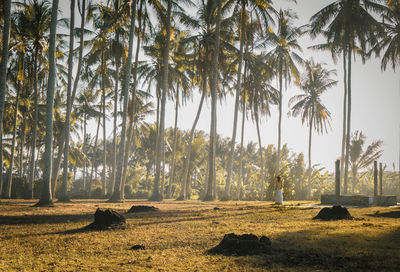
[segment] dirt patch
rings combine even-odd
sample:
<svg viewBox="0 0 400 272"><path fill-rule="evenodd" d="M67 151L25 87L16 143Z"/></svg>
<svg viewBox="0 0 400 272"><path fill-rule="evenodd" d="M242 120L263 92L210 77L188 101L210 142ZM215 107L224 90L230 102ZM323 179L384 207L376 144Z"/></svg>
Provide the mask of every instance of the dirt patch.
<svg viewBox="0 0 400 272"><path fill-rule="evenodd" d="M348 220L354 219L350 214L347 208L343 207L339 205L340 206L334 206L330 208L326 207L326 208L321 209L317 216L316 216L312 219L329 220L335 220L350 219Z"/></svg>
<svg viewBox="0 0 400 272"><path fill-rule="evenodd" d="M143 206L139 205L137 206L133 206L129 209L127 213L131 213L144 212L151 212L158 211L159 209L153 206Z"/></svg>
<svg viewBox="0 0 400 272"><path fill-rule="evenodd" d="M267 253L270 251L271 245L270 239L265 236L258 238L256 235L252 234L237 235L233 233L225 235L220 243L215 247L207 251L208 254L220 254L228 256L232 256L233 255L237 256L254 255Z"/></svg>
<svg viewBox="0 0 400 272"><path fill-rule="evenodd" d="M94 222L89 225L86 227L87 229L98 230L114 229L119 228L124 228L126 223L125 219L122 215L115 211L111 209L102 209L98 208L95 213L94 218Z"/></svg>

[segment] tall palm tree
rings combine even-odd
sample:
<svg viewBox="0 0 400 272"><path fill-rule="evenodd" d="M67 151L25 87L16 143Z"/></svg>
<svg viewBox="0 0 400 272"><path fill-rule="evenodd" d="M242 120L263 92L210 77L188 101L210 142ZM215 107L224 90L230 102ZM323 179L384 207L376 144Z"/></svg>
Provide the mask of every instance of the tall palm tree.
<svg viewBox="0 0 400 272"><path fill-rule="evenodd" d="M264 64L268 61L266 54L255 55L257 54L247 54L247 69L248 69L244 85L246 92L248 95L248 102L252 117L256 124L259 147L260 161L260 167L261 171L260 178L260 200L264 199L265 182L264 167L263 149L261 141L260 127L259 125L261 117L270 115L271 104L277 104L279 95L277 90L271 86L270 82L273 76L272 70Z"/></svg>
<svg viewBox="0 0 400 272"><path fill-rule="evenodd" d="M250 0L240 0L240 17L238 25L238 30L240 42L238 60L238 65L236 85L234 116L233 128L231 142L230 146L231 150L228 163L227 177L226 181L224 199L229 200L230 198L230 192L231 178L234 154L235 146L236 135L238 114L239 108L239 101L241 89L243 54L245 46L245 40L249 14L248 16L247 6L250 6L251 11L250 12L254 11L257 18L262 18L263 20L258 22L262 25L260 28L262 33L273 21L273 20L270 14L275 12L271 5L272 1L268 0L258 1Z"/></svg>
<svg viewBox="0 0 400 272"><path fill-rule="evenodd" d="M124 161L123 162L125 152L126 132L127 118L128 110L127 112L129 96L128 89L130 81L131 75L130 71L131 67L133 50L133 40L135 23L136 7L136 0L130 0L130 17L129 38L128 55L127 62L125 68L123 90L122 94L124 98L123 103L123 114L122 129L119 149L120 153L116 175L116 179L114 191L112 198L115 201L123 199L123 192L124 188L121 188L122 173Z"/></svg>
<svg viewBox="0 0 400 272"><path fill-rule="evenodd" d="M299 85L304 92L304 94L294 96L289 101L289 105L293 105L290 110L290 114L295 117L301 115L302 124L307 123L309 127L308 160L308 199L311 199L311 177L312 173L311 154L312 134L313 128L319 133L327 132L327 128L330 124L331 115L327 108L321 103L321 96L330 88L336 85L339 82L331 79L331 76L335 74L335 70L328 70L323 67L323 64L315 63L313 59L305 62L305 71L300 80Z"/></svg>
<svg viewBox="0 0 400 272"><path fill-rule="evenodd" d="M2 191L3 181L3 152L2 139L3 131L2 126L3 120L3 116L5 101L6 86L7 70L9 42L10 33L11 11L11 0L5 0L3 4L4 14L4 23L2 37L2 51L0 67L0 195Z"/></svg>
<svg viewBox="0 0 400 272"><path fill-rule="evenodd" d="M216 129L217 91L218 60L220 41L221 12L222 0L217 0L213 2L216 4L217 17L216 18L216 32L215 36L213 52L212 64L211 87L210 85L211 93L211 114L210 137L208 161L208 171L207 190L203 201L208 201L215 200L216 196L213 192L213 187L215 183L215 173L216 141Z"/></svg>
<svg viewBox="0 0 400 272"><path fill-rule="evenodd" d="M45 162L45 166L43 176L43 186L41 196L38 205L52 205L51 180L52 154L53 130L53 113L54 93L56 82L56 60L55 56L56 42L56 37L58 9L58 0L54 0L52 5L51 14L50 30L49 45L49 67L48 86L46 106L46 125L45 148L44 158Z"/></svg>
<svg viewBox="0 0 400 272"><path fill-rule="evenodd" d="M82 66L83 52L83 44L85 20L86 4L86 0L82 0L81 8L79 11L81 16L80 37L80 43L77 69L74 83L72 92L71 94L72 74L72 63L73 65L71 43L73 48L73 33L74 15L73 15L75 8L75 0L71 0L70 41L70 45L69 60L68 76L67 99L67 106L65 124L65 141L63 157L64 156L63 166L62 189L61 195L63 196L58 200L64 200L68 201L67 185L68 179L69 148L70 134L70 117L73 104L80 76Z"/></svg>
<svg viewBox="0 0 400 272"><path fill-rule="evenodd" d="M327 41L326 43L332 52L343 52L343 56L347 58L347 79L345 83L345 92L347 92L346 119L346 123L344 126L346 130L344 168L344 193L347 193L347 181L349 161L349 152L351 124L351 74L352 62L351 58L353 54L360 53L364 62L367 50L367 46L376 44L380 35L383 31L382 25L370 13L371 11L376 12L384 12L385 6L380 4L381 0L337 0L322 9L310 18L310 24L311 29L310 33L312 38L322 33Z"/></svg>
<svg viewBox="0 0 400 272"><path fill-rule="evenodd" d="M365 169L369 167L374 161L380 158L383 152L381 149L383 142L379 140L373 142L364 150L363 150L366 138L366 137L361 131L357 131L352 134L350 145L350 164L352 175L352 191L354 194L355 187L358 180L358 170Z"/></svg>
<svg viewBox="0 0 400 272"><path fill-rule="evenodd" d="M301 64L303 61L297 52L302 50L298 43L298 39L303 35L305 27L301 26L297 27L293 24L295 19L297 19L297 15L291 10L280 10L278 14L278 27L276 33L271 30L267 37L265 45L269 45L274 48L267 54L269 67L274 67L276 76L279 84L279 101L278 138L278 144L277 148L278 152L278 158L276 168L276 175L278 175L280 170L281 139L282 113L283 90L283 86L287 86L293 79L298 80L300 75L296 63Z"/></svg>

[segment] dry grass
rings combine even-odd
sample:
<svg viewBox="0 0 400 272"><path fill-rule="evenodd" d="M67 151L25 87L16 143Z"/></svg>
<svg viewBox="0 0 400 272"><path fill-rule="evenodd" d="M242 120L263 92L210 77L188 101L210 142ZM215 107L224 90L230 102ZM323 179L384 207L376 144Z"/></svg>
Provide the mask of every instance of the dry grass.
<svg viewBox="0 0 400 272"><path fill-rule="evenodd" d="M115 204L95 200L85 201L77 201L67 204L58 204L54 207L44 208L31 207L36 202L17 200L3 200L0 204L0 271L318 271L400 271L400 261L398 254L400 247L400 219L394 217L399 215L400 211L399 207L385 208L380 207L364 208L350 208L349 211L357 220L334 221L328 222L310 220L319 212L319 207L306 207L307 202L302 202L302 206L297 206L297 202L288 202L282 207L278 207L269 202L216 202L206 203L194 201L182 202L170 200L159 203L132 201ZM238 234L251 233L268 236L272 242L272 252L259 256L231 257L205 254L206 250L218 244L224 234L232 232ZM123 230L98 231L84 232L78 230L93 221L93 215L97 207L115 209L123 214L134 204L156 206L161 211L137 214L125 214L128 226ZM133 251L129 248L137 243L146 246L145 250ZM214 210L217 205L221 210Z"/></svg>

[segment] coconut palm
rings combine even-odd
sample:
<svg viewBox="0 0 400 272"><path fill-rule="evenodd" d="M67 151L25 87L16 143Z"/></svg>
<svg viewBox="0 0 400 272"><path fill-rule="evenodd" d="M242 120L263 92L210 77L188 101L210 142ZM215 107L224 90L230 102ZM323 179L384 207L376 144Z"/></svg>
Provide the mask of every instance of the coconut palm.
<svg viewBox="0 0 400 272"><path fill-rule="evenodd" d="M298 80L300 75L299 71L295 63L301 64L303 61L297 52L302 51L302 50L298 43L298 39L304 34L305 27L297 27L293 24L295 19L297 19L297 15L291 10L279 10L277 21L278 23L278 28L276 32L270 31L267 37L265 44L267 46L272 46L273 49L267 54L268 64L270 67L274 67L276 76L279 84L279 102L278 104L279 108L278 131L278 143L277 147L278 151L278 158L276 168L276 174L278 175L280 168L281 138L282 112L283 86L287 86L293 79Z"/></svg>
<svg viewBox="0 0 400 272"><path fill-rule="evenodd" d="M358 171L364 169L368 168L374 161L380 158L384 150L380 150L383 145L383 141L379 140L372 142L364 151L364 147L366 136L362 132L357 131L352 134L350 145L350 166L352 174L352 191L354 194L356 184L358 183Z"/></svg>
<svg viewBox="0 0 400 272"><path fill-rule="evenodd" d="M249 12L254 12L257 18L263 18L259 22L259 29L261 29L261 32L265 31L272 22L273 24L273 20L270 14L275 12L271 5L272 1L268 0L258 1L250 0L237 1L240 3L240 17L238 25L238 30L240 42L238 60L238 65L236 85L235 103L234 114L234 119L231 143L230 145L231 151L228 164L227 176L225 190L224 199L229 200L230 198L230 187L235 145L237 125L238 114L239 108L239 99L241 91L242 69L243 58L243 54L245 46L245 40L248 22ZM249 6L249 11L247 10L247 6Z"/></svg>
<svg viewBox="0 0 400 272"><path fill-rule="evenodd" d="M374 46L372 50L378 54L382 51L384 51L381 61L381 66L382 70L386 70L388 64L392 64L391 65L394 71L396 66L400 65L400 3L397 1L388 1L388 9L382 14L384 28L386 33L380 41Z"/></svg>
<svg viewBox="0 0 400 272"><path fill-rule="evenodd" d="M2 191L3 181L3 155L2 138L3 132L2 128L4 107L5 101L6 86L7 70L9 42L10 31L11 13L11 0L5 0L3 4L4 14L4 21L2 37L2 51L0 67L0 195Z"/></svg>
<svg viewBox="0 0 400 272"><path fill-rule="evenodd" d="M332 52L342 52L344 57L347 56L347 79L345 83L345 92L347 92L346 119L346 123L344 126L346 130L345 152L344 165L344 193L347 193L347 181L349 161L349 152L351 124L351 74L352 62L351 58L353 54L360 53L364 62L367 50L367 46L376 44L380 35L383 31L382 25L369 13L372 11L381 13L385 11L385 6L380 4L381 0L337 0L322 9L310 18L310 33L313 38L318 34L322 33L327 42L326 43Z"/></svg>
<svg viewBox="0 0 400 272"><path fill-rule="evenodd" d="M263 149L261 141L261 137L259 124L262 116L269 116L270 114L271 104L278 104L278 92L275 88L271 86L270 82L273 76L272 70L264 64L267 62L268 55L264 54L257 55L253 54L247 54L247 68L248 70L244 84L245 89L248 96L248 107L251 112L251 118L255 121L256 125L259 146L260 160L260 167L261 171L260 178L260 199L264 199L265 182L264 167Z"/></svg>
<svg viewBox="0 0 400 272"><path fill-rule="evenodd" d="M52 201L51 177L52 157L53 128L53 114L54 92L55 87L56 83L56 60L55 56L56 46L56 33L58 10L58 0L54 0L52 5L51 14L50 30L49 43L49 68L48 85L46 107L46 125L45 148L44 158L45 162L45 166L43 176L43 186L41 196L38 205L51 205Z"/></svg>
<svg viewBox="0 0 400 272"><path fill-rule="evenodd" d="M291 105L290 114L295 117L300 115L301 117L302 124L307 123L309 127L308 167L309 172L308 179L308 199L311 199L311 176L312 172L311 163L311 154L312 134L313 128L319 133L327 132L327 128L330 124L331 115L327 108L322 104L321 97L328 89L336 85L339 82L331 79L331 76L335 74L335 70L328 70L323 67L324 65L319 63L315 63L313 59L305 62L305 71L300 80L299 85L304 92L304 94L294 96L289 101L289 105Z"/></svg>

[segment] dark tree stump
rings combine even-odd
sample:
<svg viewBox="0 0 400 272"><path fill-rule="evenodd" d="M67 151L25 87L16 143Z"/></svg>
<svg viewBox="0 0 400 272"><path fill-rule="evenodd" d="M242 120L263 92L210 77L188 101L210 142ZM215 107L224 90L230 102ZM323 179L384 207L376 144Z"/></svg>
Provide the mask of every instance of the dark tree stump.
<svg viewBox="0 0 400 272"><path fill-rule="evenodd" d="M94 222L87 226L87 228L91 229L100 230L114 228L120 228L124 226L126 222L125 218L122 215L115 211L111 209L102 209L98 208L95 213L94 218Z"/></svg>
<svg viewBox="0 0 400 272"><path fill-rule="evenodd" d="M215 247L207 251L208 254L220 254L228 256L235 255L237 256L254 255L266 253L270 251L271 244L270 239L265 236L263 236L259 239L256 235L252 234L237 235L233 233L225 235L220 243Z"/></svg>
<svg viewBox="0 0 400 272"><path fill-rule="evenodd" d="M353 219L353 218L348 211L347 208L343 207L339 205L340 206L334 206L331 208L326 207L326 208L321 209L317 216L316 216L312 219L329 220L341 220L346 219L350 220Z"/></svg>
<svg viewBox="0 0 400 272"><path fill-rule="evenodd" d="M153 206L143 206L139 205L137 206L133 206L129 209L127 213L131 213L144 212L151 212L158 211L159 209Z"/></svg>

